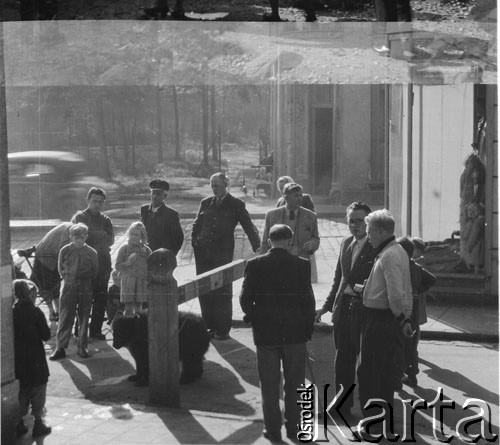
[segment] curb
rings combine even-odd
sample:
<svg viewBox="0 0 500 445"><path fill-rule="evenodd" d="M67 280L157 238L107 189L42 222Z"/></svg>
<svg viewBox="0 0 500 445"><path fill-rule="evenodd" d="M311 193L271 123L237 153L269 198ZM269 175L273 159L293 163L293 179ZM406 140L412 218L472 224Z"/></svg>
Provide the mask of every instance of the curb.
<svg viewBox="0 0 500 445"><path fill-rule="evenodd" d="M498 333L496 334L482 333L460 332L438 331L421 331L421 339L426 340L449 341L462 341L474 343L499 343L499 337Z"/></svg>
<svg viewBox="0 0 500 445"><path fill-rule="evenodd" d="M473 343L486 343L499 344L499 334L462 332L442 331L422 330L420 338L423 340L448 341L461 341ZM331 333L333 326L325 323L319 323L314 325L314 331L326 333ZM251 328L251 325L243 322L243 320L233 320L232 325L235 328Z"/></svg>

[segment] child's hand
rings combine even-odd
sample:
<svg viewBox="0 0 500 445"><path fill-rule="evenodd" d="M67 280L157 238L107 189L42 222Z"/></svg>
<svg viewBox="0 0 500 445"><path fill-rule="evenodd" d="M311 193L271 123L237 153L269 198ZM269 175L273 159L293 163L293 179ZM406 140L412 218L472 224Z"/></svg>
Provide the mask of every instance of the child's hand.
<svg viewBox="0 0 500 445"><path fill-rule="evenodd" d="M136 262L137 258L137 253L133 253L128 257L127 262L128 265L132 265Z"/></svg>

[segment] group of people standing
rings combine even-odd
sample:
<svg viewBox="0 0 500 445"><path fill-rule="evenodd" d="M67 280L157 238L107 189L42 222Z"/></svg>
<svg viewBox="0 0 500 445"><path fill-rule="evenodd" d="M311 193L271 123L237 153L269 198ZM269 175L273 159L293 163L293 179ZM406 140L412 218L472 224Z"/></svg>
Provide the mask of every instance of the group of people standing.
<svg viewBox="0 0 500 445"><path fill-rule="evenodd" d="M342 388L348 395L339 409L344 419L355 419L353 387L358 382L361 409L364 419L374 415L369 400L380 399L393 406L394 393L403 383L413 386L417 385L419 325L425 323L425 304L424 293L437 279L411 258L420 256L425 246L421 239L394 238L395 221L388 209L373 211L365 202L355 202L347 207L347 223L351 234L342 241L332 288L323 306L315 311L314 295L311 285L309 261L294 254L293 243L295 236L286 219L276 220L268 231L269 253L247 261L240 301L246 320L252 323L263 402L264 424L264 436L272 442L280 443L282 422L279 404L280 380L280 367L283 366L286 435L295 442L299 433L300 410L297 403L297 390L305 383L306 343L311 337L314 321L319 322L324 313L331 312L336 350L335 363L335 383L338 394ZM381 422L372 427L358 430L360 438L370 441L380 440ZM276 209L267 213L276 214Z"/></svg>
<svg viewBox="0 0 500 445"><path fill-rule="evenodd" d="M202 199L192 227L191 239L196 265L196 274L200 274L231 262L234 254L234 232L238 223L242 226L257 257L247 262L240 300L246 321L251 323L257 351L257 362L263 401L265 436L272 441L281 440L281 412L279 407L280 367L284 369L285 423L288 437L296 440L299 420L296 391L305 380L306 343L311 337L314 323L331 310L336 345L335 376L337 388L353 385L357 374L362 408L370 398L378 397L390 402L402 375L404 338L413 339L414 355L409 346L406 383L417 384L416 338L418 305L412 300L412 280L420 279L419 292L432 284L432 277L426 270L411 271L409 258L415 245L408 237L398 243L394 237L394 220L388 210L372 211L365 203L356 202L347 207L347 222L351 235L343 240L331 291L323 307L316 310L311 278L315 276L313 256L320 243L316 213L311 197L302 193L302 187L286 175L278 179L277 186L282 195L275 208L266 213L262 239L252 221L243 201L228 193L228 181L224 173L216 173L209 178L213 196ZM101 212L107 195L103 190L92 186L87 195L87 208L76 213L70 222L63 223L50 231L39 244L32 277L41 290L50 288L53 298L60 290L56 285L62 277L59 305L49 304L51 316L58 317L56 347L50 360L64 359L76 315L78 328L77 353L82 358L88 358L87 338L105 339L102 329L108 297L107 288L112 268L110 249L115 240L112 220ZM126 312L132 314L142 311L148 295L147 257L156 249L165 248L177 255L185 240L178 212L164 203L170 189L167 181L157 179L150 182L151 202L140 208L140 221L133 222L127 232L127 242L118 249L114 275L119 280L120 300ZM228 340L232 321L232 283L199 298L202 316L213 340ZM22 292L31 295L29 289L15 293L21 301ZM354 402L351 398L346 405L349 414ZM47 340L45 333L38 341Z"/></svg>

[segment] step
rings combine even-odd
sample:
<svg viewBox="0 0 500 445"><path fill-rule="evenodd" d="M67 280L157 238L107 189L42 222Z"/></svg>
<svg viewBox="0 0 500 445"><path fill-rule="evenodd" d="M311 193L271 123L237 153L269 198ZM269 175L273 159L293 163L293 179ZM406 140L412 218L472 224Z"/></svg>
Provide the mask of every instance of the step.
<svg viewBox="0 0 500 445"><path fill-rule="evenodd" d="M430 294L436 294L459 295L485 295L485 290L483 287L479 288L462 287L446 286L433 286L430 290Z"/></svg>

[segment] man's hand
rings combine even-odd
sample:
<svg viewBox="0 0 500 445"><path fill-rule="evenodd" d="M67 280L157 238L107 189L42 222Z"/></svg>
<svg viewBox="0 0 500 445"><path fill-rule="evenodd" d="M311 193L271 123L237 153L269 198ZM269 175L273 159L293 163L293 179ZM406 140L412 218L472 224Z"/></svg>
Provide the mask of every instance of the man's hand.
<svg viewBox="0 0 500 445"><path fill-rule="evenodd" d="M407 320L406 319L402 326L402 328L403 336L406 338L410 338L414 336L415 335L415 331L413 330L411 325L409 321Z"/></svg>
<svg viewBox="0 0 500 445"><path fill-rule="evenodd" d="M315 244L313 240L312 240L305 242L303 245L303 249L309 252L309 253L313 253L315 246Z"/></svg>
<svg viewBox="0 0 500 445"><path fill-rule="evenodd" d="M322 309L317 309L319 310L316 310L315 320L314 321L315 323L319 323L321 320L322 315L328 312Z"/></svg>

